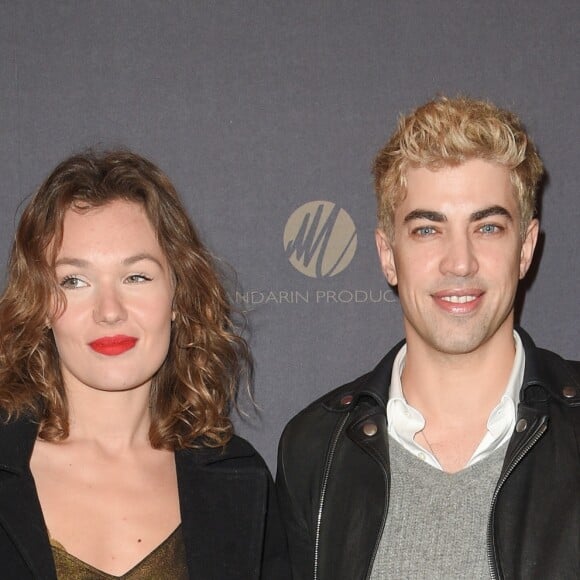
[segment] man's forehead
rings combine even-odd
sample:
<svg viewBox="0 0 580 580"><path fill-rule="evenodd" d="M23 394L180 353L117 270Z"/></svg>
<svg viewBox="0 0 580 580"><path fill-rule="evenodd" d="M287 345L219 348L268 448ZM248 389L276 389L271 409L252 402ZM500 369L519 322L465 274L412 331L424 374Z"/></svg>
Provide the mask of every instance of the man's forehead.
<svg viewBox="0 0 580 580"><path fill-rule="evenodd" d="M468 161L457 166L446 166L439 168L419 167L409 168L406 175L407 181L405 194L400 201L401 206L417 203L421 200L430 200L434 203L451 202L455 203L470 202L483 206L493 204L505 199L506 203L517 202L515 188L512 182L510 170L504 166L480 159Z"/></svg>

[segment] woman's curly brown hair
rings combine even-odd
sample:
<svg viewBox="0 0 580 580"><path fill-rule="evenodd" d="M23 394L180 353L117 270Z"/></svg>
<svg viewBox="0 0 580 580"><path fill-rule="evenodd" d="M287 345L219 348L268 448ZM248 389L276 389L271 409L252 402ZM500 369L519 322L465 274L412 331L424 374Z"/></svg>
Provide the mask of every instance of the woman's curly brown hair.
<svg viewBox="0 0 580 580"><path fill-rule="evenodd" d="M180 201L177 192L167 176L148 160L128 151L114 151L101 154L90 152L73 156L60 164L45 181L23 212L11 251L6 288L0 299L0 407L8 421L27 411L40 423L39 437L49 441L64 440L68 435L68 406L56 346L48 322L67 303L56 282L53 264L62 240L64 214L72 207L79 210L102 206L119 199L142 204L156 233L159 243L169 262L175 284L173 309L176 315L172 329L168 356L152 380L150 399L151 416L150 439L153 448L176 449L203 445L217 447L224 445L232 437L233 428L229 415L240 379L252 368L246 342L235 331L228 297L208 251L201 242Z"/></svg>

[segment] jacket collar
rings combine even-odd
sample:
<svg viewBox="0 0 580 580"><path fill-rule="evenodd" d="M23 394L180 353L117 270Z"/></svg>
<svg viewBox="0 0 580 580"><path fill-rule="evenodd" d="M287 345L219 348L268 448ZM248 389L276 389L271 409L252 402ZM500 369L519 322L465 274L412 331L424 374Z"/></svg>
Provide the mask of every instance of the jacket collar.
<svg viewBox="0 0 580 580"><path fill-rule="evenodd" d="M520 401L524 403L545 402L551 397L568 406L580 406L580 382L579 375L573 372L571 365L561 357L553 352L537 348L528 334L519 327L517 330L523 342L526 357L523 384L520 394Z"/></svg>
<svg viewBox="0 0 580 580"><path fill-rule="evenodd" d="M209 466L216 463L226 462L230 460L255 457L257 454L253 447L248 442L234 435L224 447L219 448L201 447L193 449L187 449L176 451L176 460L191 463L198 467Z"/></svg>
<svg viewBox="0 0 580 580"><path fill-rule="evenodd" d="M183 533L185 542L188 565L191 577L201 577L211 580L219 580L223 578L242 579L259 578L260 565L268 492L268 478L266 469L252 447L243 440L235 437L222 449L201 448L176 452L176 461Z"/></svg>
<svg viewBox="0 0 580 580"><path fill-rule="evenodd" d="M4 424L0 429L0 519L5 530L19 551L24 561L32 573L32 577L50 580L56 580L56 574L49 540L34 482L29 467L29 462L39 426L26 417L20 419Z"/></svg>
<svg viewBox="0 0 580 580"><path fill-rule="evenodd" d="M325 396L322 401L324 406L330 410L337 411L343 411L354 407L361 399L368 398L372 399L378 405L385 407L388 400L388 394L393 364L397 354L406 341L401 341L389 351L373 370L352 382L345 385Z"/></svg>
<svg viewBox="0 0 580 580"><path fill-rule="evenodd" d="M22 474L28 471L31 456L38 430L38 425L25 415L22 418L4 423L4 417L2 417L2 436L0 439L0 471L4 470L17 474Z"/></svg>
<svg viewBox="0 0 580 580"><path fill-rule="evenodd" d="M554 398L569 406L580 406L580 384L578 376L574 374L571 367L559 356L553 352L537 348L530 336L522 329L517 326L516 330L521 338L525 354L525 366L523 383L520 392L520 401L530 403L546 401L550 398ZM323 399L324 407L334 411L344 411L354 407L362 399L369 397L381 406L386 406L393 365L396 356L405 341L401 341L391 349L372 371L332 392Z"/></svg>

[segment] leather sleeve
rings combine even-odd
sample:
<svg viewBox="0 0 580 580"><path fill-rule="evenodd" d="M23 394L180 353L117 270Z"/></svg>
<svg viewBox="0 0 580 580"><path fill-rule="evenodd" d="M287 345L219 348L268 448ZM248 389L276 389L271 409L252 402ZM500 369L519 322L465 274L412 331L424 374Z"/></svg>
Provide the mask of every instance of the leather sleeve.
<svg viewBox="0 0 580 580"><path fill-rule="evenodd" d="M314 559L314 533L304 512L306 500L295 496L299 492L300 484L296 485L295 479L302 476L306 479L306 474L302 473L300 467L291 457L295 454L303 455L304 450L297 450L299 442L291 437L290 426L284 432L280 441L278 452L278 465L276 481L276 487L282 518L286 531L293 580L306 580L314 577L313 565Z"/></svg>
<svg viewBox="0 0 580 580"><path fill-rule="evenodd" d="M268 470L268 496L266 520L263 558L261 580L290 580L291 577L286 538L276 495L276 491L270 474ZM267 470L267 466L263 467Z"/></svg>

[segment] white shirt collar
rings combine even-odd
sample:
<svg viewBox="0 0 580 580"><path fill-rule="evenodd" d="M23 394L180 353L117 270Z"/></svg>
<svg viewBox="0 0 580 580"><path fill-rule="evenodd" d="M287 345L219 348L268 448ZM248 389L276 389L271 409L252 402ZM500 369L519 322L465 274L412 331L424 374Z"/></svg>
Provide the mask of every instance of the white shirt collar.
<svg viewBox="0 0 580 580"><path fill-rule="evenodd" d="M438 469L442 469L434 455L419 445L414 440L415 435L425 427L425 420L421 413L406 402L402 388L401 377L406 358L407 348L405 343L397 354L393 366L389 391L389 398L386 411L389 435L401 444L407 450ZM519 393L523 379L525 364L525 356L523 347L520 337L514 329L515 356L512 369L504 393L495 408L491 411L487 424L487 430L482 440L465 467L467 467L486 457L510 438L515 426Z"/></svg>

